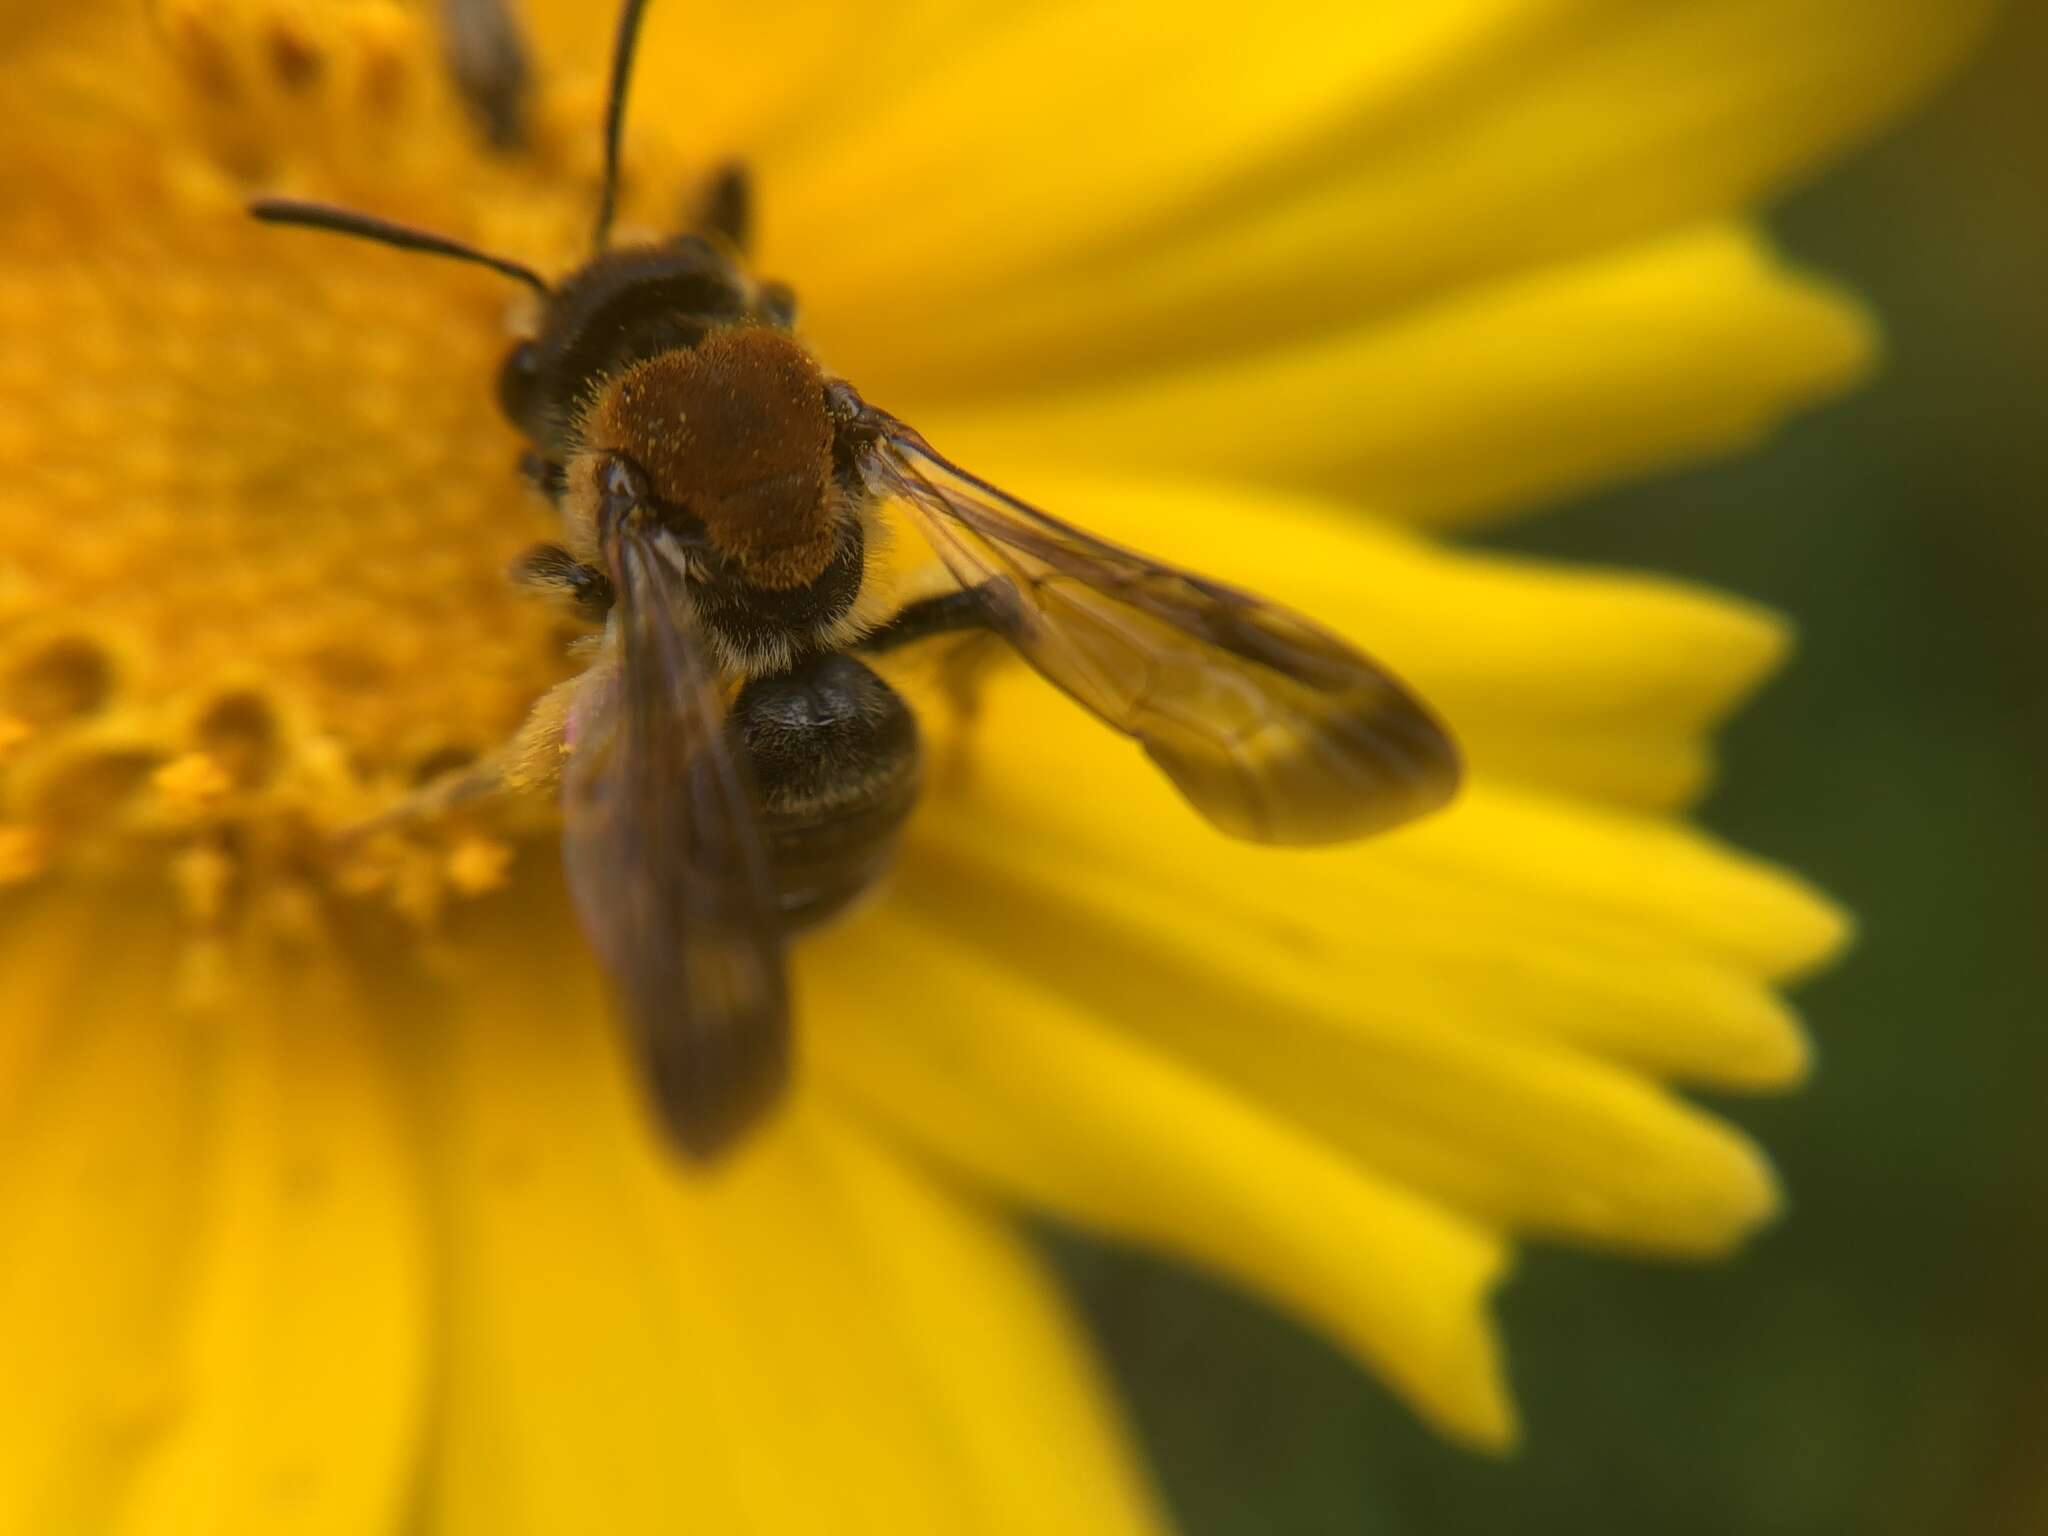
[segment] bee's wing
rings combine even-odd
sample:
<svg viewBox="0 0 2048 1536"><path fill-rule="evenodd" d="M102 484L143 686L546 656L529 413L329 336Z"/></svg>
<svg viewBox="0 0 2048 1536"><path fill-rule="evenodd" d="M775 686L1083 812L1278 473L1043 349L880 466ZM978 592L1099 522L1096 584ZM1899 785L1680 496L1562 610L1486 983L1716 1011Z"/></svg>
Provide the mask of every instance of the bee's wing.
<svg viewBox="0 0 2048 1536"><path fill-rule="evenodd" d="M1018 500L939 456L919 434L883 411L861 406L862 474L870 489L904 500L960 585L983 593L991 623L1038 671L1113 727L1135 738L1202 815L1228 834L1268 843L1313 844L1345 840L1390 827L1445 804L1461 775L1456 747L1432 714L1383 668L1338 638L1284 608L1092 536Z"/></svg>
<svg viewBox="0 0 2048 1536"><path fill-rule="evenodd" d="M781 1087L788 1072L789 1022L779 909L746 765L728 746L715 677L707 666L679 556L655 536L622 536L616 561L619 664L610 677L595 677L570 718L571 752L563 782L565 864L583 926L609 972L659 1109L678 1144L699 1157L713 1154L753 1120Z"/></svg>

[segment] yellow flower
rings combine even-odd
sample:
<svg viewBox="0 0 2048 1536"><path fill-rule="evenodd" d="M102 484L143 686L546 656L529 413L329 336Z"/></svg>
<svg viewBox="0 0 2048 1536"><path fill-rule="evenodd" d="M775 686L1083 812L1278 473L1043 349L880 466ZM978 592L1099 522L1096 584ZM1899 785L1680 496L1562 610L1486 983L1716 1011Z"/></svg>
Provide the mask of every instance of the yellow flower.
<svg viewBox="0 0 2048 1536"><path fill-rule="evenodd" d="M1210 1267L1324 1330L1446 1432L1488 1446L1514 1434L1486 1301L1519 1234L1676 1255L1724 1252L1774 1209L1763 1156L1675 1090L1792 1084L1807 1048L1773 988L1838 945L1840 918L1796 881L1710 843L1673 819L1707 773L1703 735L1784 648L1769 616L1667 582L1453 553L1402 525L1467 523L1641 467L1740 443L1864 369L1872 343L1855 307L1781 265L1739 210L1898 107L1966 44L1982 8L1956 0L1279 6L1250 26L1168 4L656 6L636 93L625 222L661 230L708 167L738 154L758 173L764 271L795 283L820 356L957 457L1086 525L1295 603L1384 655L1456 724L1475 771L1454 811L1363 848L1280 854L1211 836L1128 748L1021 672L997 677L967 724L934 703L935 778L885 897L799 950L802 1070L785 1111L715 1177L680 1176L650 1130L562 895L544 809L353 842L335 835L505 735L574 662L557 619L503 583L508 558L548 533L489 389L521 302L492 274L248 223L252 191L295 191L430 225L555 270L574 263L591 214L606 19L589 5L533 4L540 83L520 145L495 152L447 82L430 7L371 0L98 0L62 7L3 0L0 43L0 854L0 1532L1141 1532L1162 1522L1071 1320L1004 1210L1019 1205Z"/></svg>

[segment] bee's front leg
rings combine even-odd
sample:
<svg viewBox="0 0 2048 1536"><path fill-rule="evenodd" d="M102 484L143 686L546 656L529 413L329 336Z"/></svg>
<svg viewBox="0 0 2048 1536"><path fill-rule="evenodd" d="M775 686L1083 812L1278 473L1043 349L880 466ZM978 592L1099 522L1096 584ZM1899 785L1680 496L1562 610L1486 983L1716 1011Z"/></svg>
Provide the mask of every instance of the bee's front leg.
<svg viewBox="0 0 2048 1536"><path fill-rule="evenodd" d="M509 573L513 582L564 601L579 617L594 623L603 623L613 604L616 595L610 577L600 569L579 560L567 550L555 544L537 544L514 561Z"/></svg>
<svg viewBox="0 0 2048 1536"><path fill-rule="evenodd" d="M519 470L532 486L547 498L550 504L559 509L566 486L566 472L564 466L547 458L536 450L528 449L520 455Z"/></svg>
<svg viewBox="0 0 2048 1536"><path fill-rule="evenodd" d="M685 216L686 226L691 232L713 236L725 242L736 253L744 257L750 252L753 220L753 196L751 175L743 164L730 162L716 169Z"/></svg>
<svg viewBox="0 0 2048 1536"><path fill-rule="evenodd" d="M694 197L684 214L684 227L689 232L714 238L744 262L751 254L754 219L754 197L751 173L740 162L729 162L716 170ZM754 317L775 328L788 330L794 327L798 301L788 285L777 280L753 284L751 306Z"/></svg>
<svg viewBox="0 0 2048 1536"><path fill-rule="evenodd" d="M457 87L483 125L493 147L502 151L522 149L529 143L534 80L525 37L514 7L505 0L442 0L445 57Z"/></svg>

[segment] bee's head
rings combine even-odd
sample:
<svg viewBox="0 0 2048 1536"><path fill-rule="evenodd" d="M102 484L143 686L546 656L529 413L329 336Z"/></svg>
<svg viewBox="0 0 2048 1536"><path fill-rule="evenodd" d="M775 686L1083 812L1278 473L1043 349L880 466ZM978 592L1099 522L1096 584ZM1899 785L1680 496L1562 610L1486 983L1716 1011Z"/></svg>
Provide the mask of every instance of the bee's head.
<svg viewBox="0 0 2048 1536"><path fill-rule="evenodd" d="M681 539L707 547L716 566L746 587L769 593L808 588L823 574L840 544L842 518L833 478L834 427L825 407L826 380L808 354L787 335L762 326L717 330L693 347L675 349L635 362L604 385L581 421L579 451L567 470L567 512L580 541L593 548L602 541L601 515L610 471L621 461L632 467L654 501L639 515L656 517Z"/></svg>
<svg viewBox="0 0 2048 1536"><path fill-rule="evenodd" d="M687 235L663 244L624 247L603 253L578 269L549 293L537 334L514 345L499 369L498 396L507 417L550 457L560 463L571 454L576 421L592 398L634 365L676 350L694 347L713 331L751 318L751 286L726 255L701 236Z"/></svg>
<svg viewBox="0 0 2048 1536"><path fill-rule="evenodd" d="M555 284L531 267L448 236L337 206L290 197L258 197L248 207L264 222L313 228L491 268L536 290L543 303L539 333L514 345L499 368L498 396L507 415L553 464L563 464L576 449L575 428L586 406L634 365L679 349L689 349L717 330L748 321L788 327L793 321L793 302L783 284L754 284L735 258L731 218L744 228L745 179L728 166L722 205L737 196L741 213L706 228L719 231L718 239L695 233L658 243L609 248L618 200L622 122L634 51L647 0L624 0L620 13L604 121L604 173L590 259Z"/></svg>

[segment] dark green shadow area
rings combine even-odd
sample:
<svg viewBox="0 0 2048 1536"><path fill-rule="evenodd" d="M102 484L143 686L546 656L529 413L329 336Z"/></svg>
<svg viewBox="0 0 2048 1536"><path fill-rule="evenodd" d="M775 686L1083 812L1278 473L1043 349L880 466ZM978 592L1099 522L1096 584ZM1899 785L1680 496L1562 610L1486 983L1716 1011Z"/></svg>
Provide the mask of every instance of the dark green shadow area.
<svg viewBox="0 0 2048 1536"><path fill-rule="evenodd" d="M1863 939L1845 963L1801 994L1821 1063L1803 1095L1720 1105L1773 1152L1792 1195L1789 1218L1732 1265L1690 1270L1541 1249L1528 1255L1502 1306L1528 1442L1516 1459L1494 1463L1441 1445L1322 1343L1246 1301L1164 1266L1063 1238L1054 1247L1102 1336L1189 1536L1500 1531L1740 1536L2048 1532L2048 922L2048 135L2048 15L2015 9L1991 51L1932 109L1780 211L1773 224L1792 256L1868 297L1891 337L1884 377L1741 460L1582 501L1487 541L1499 549L1669 573L1750 596L1794 616L1804 636L1798 657L1724 736L1724 777L1702 816L1717 833L1805 872L1860 915Z"/></svg>

